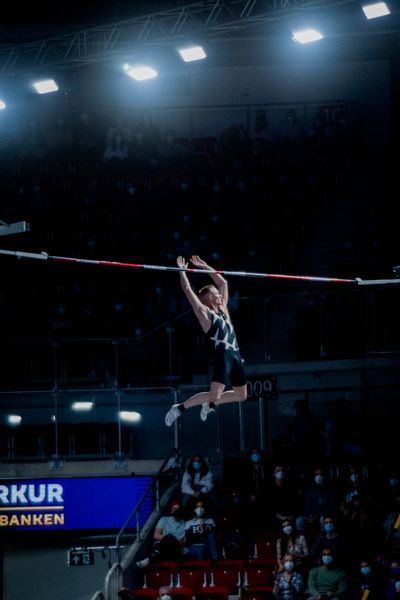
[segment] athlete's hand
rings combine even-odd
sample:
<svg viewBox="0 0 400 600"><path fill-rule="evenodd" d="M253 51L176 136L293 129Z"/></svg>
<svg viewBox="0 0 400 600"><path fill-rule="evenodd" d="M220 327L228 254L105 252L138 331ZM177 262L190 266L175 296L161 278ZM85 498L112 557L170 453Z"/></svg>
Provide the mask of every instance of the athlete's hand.
<svg viewBox="0 0 400 600"><path fill-rule="evenodd" d="M190 261L195 267L200 268L206 269L210 269L210 268L207 263L203 260L197 255L193 255L190 260Z"/></svg>
<svg viewBox="0 0 400 600"><path fill-rule="evenodd" d="M187 269L189 263L181 256L180 255L177 259L177 264L179 268Z"/></svg>

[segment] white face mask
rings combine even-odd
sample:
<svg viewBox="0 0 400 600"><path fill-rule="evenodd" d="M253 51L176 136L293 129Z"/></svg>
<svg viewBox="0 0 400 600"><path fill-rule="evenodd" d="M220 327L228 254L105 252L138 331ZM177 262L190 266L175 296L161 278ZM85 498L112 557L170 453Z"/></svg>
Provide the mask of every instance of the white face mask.
<svg viewBox="0 0 400 600"><path fill-rule="evenodd" d="M292 571L294 567L294 562L292 561L285 561L284 564L284 568L288 571Z"/></svg>
<svg viewBox="0 0 400 600"><path fill-rule="evenodd" d="M204 515L205 511L206 510L202 507L196 507L195 510L195 512L198 517L202 517Z"/></svg>
<svg viewBox="0 0 400 600"><path fill-rule="evenodd" d="M284 527L283 528L283 532L288 535L290 535L292 533L293 529L293 527L289 525Z"/></svg>
<svg viewBox="0 0 400 600"><path fill-rule="evenodd" d="M172 600L172 597L168 594L163 594L162 596L161 594L160 600Z"/></svg>

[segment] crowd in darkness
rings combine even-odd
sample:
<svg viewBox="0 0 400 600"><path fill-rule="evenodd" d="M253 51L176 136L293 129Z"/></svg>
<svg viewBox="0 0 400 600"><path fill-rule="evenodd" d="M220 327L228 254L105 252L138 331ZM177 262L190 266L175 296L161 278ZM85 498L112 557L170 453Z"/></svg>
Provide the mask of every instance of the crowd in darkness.
<svg viewBox="0 0 400 600"><path fill-rule="evenodd" d="M348 122L345 111L337 121L329 125L318 112L306 131L298 122L295 109L285 110L280 130L270 131L267 111L259 110L251 132L237 124L198 139L181 138L173 129L162 131L150 117L134 118L118 115L95 119L95 112L82 111L33 116L16 126L3 124L5 135L0 141L1 165L1 219L8 223L23 220L30 223L30 232L1 238L1 247L60 256L174 266L178 255L200 254L216 268L262 272L297 272L299 255L311 242L323 216L324 208L340 196L361 164L356 157L363 142ZM0 284L0 319L3 338L136 337L183 313L187 309L174 276L158 273L133 272L38 261L14 261L2 258L2 280ZM390 264L391 238L382 236L380 207L364 197L367 228L348 240L337 256L337 276L378 276ZM246 280L246 295L264 295L266 282ZM237 307L244 288L236 281L231 281L232 311Z"/></svg>

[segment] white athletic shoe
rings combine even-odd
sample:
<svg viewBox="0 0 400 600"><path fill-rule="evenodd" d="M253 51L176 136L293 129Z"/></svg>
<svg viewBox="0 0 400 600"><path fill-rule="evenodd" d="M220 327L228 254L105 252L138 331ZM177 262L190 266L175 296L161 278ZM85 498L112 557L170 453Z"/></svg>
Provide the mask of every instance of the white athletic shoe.
<svg viewBox="0 0 400 600"><path fill-rule="evenodd" d="M215 410L214 408L210 407L208 402L206 402L202 404L200 415L201 420L204 422L207 420L208 415L210 412L214 412Z"/></svg>
<svg viewBox="0 0 400 600"><path fill-rule="evenodd" d="M178 408L179 404L174 404L166 414L165 417L165 422L168 427L172 425L179 416L180 418L181 412Z"/></svg>

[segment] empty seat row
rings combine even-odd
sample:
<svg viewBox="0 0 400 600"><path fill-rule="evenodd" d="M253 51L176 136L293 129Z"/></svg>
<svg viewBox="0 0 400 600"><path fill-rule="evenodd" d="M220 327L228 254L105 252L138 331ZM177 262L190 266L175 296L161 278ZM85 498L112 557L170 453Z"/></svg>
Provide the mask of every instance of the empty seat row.
<svg viewBox="0 0 400 600"><path fill-rule="evenodd" d="M239 559L235 560L221 560L216 563L205 560L191 560L180 564L173 561L165 561L147 567L144 572L143 587L157 589L162 586L169 586L174 589L188 588L201 593L204 588L224 587L228 589L229 594L237 594L239 589L246 589L250 587L266 586L273 585L273 573L276 563L274 559L256 559L248 560Z"/></svg>

